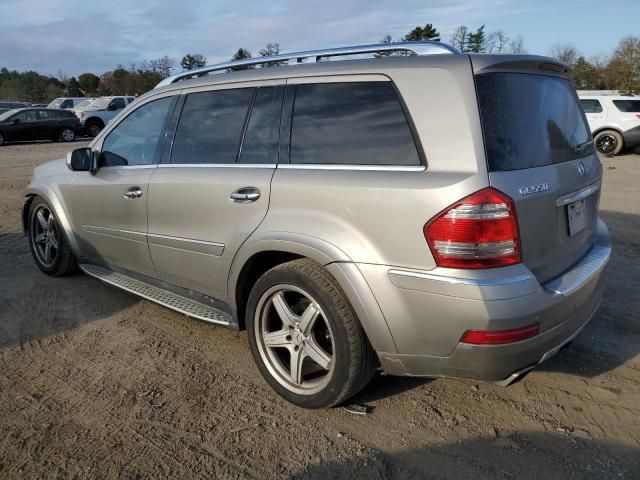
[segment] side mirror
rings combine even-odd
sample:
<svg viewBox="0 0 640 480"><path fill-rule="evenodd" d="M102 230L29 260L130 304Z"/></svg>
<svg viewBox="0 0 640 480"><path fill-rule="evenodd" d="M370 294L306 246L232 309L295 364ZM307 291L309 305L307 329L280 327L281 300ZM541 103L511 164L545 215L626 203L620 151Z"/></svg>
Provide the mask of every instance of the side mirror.
<svg viewBox="0 0 640 480"><path fill-rule="evenodd" d="M17 124L20 123L21 120L18 118L17 118L13 120L13 124Z"/></svg>
<svg viewBox="0 0 640 480"><path fill-rule="evenodd" d="M114 104L110 104L107 107L107 109L108 111L112 111L117 110L117 106Z"/></svg>
<svg viewBox="0 0 640 480"><path fill-rule="evenodd" d="M66 163L68 168L73 171L90 171L91 167L92 152L90 148L81 148L71 151L67 154Z"/></svg>

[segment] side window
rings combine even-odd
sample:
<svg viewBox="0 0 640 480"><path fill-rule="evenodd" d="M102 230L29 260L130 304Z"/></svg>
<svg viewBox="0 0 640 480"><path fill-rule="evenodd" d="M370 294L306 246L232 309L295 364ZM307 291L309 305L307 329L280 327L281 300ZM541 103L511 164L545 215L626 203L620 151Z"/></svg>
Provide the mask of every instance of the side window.
<svg viewBox="0 0 640 480"><path fill-rule="evenodd" d="M278 142L281 110L284 87L261 87L257 92L242 145L241 150L240 162L254 164L260 163L275 164L278 160Z"/></svg>
<svg viewBox="0 0 640 480"><path fill-rule="evenodd" d="M125 108L125 103L124 98L115 98L111 100L110 105L112 108L117 109L121 109Z"/></svg>
<svg viewBox="0 0 640 480"><path fill-rule="evenodd" d="M127 101L128 103L132 103L135 99L134 97L127 97Z"/></svg>
<svg viewBox="0 0 640 480"><path fill-rule="evenodd" d="M601 105L599 101L595 99L581 99L580 102L585 113L601 113L603 110Z"/></svg>
<svg viewBox="0 0 640 480"><path fill-rule="evenodd" d="M12 116L12 120L18 119L22 122L32 122L36 120L37 119L36 112L35 110L29 110L18 113L13 118Z"/></svg>
<svg viewBox="0 0 640 480"><path fill-rule="evenodd" d="M194 164L220 164L235 163L248 110L255 89L250 88L191 93L187 97L180 118L174 139L171 159L171 163Z"/></svg>
<svg viewBox="0 0 640 480"><path fill-rule="evenodd" d="M174 97L166 97L148 103L133 111L125 118L108 134L103 143L99 165L106 166L150 165L158 162L162 146L161 137Z"/></svg>
<svg viewBox="0 0 640 480"><path fill-rule="evenodd" d="M619 111L627 113L636 113L640 112L640 100L613 100L613 103Z"/></svg>
<svg viewBox="0 0 640 480"><path fill-rule="evenodd" d="M37 114L39 120L51 120L56 118L57 117L55 114L56 112L52 110L39 110L38 109Z"/></svg>
<svg viewBox="0 0 640 480"><path fill-rule="evenodd" d="M420 160L408 122L392 84L388 82L352 82L348 83L305 84L297 86L292 125L290 162L298 164L346 164L369 165L420 165Z"/></svg>

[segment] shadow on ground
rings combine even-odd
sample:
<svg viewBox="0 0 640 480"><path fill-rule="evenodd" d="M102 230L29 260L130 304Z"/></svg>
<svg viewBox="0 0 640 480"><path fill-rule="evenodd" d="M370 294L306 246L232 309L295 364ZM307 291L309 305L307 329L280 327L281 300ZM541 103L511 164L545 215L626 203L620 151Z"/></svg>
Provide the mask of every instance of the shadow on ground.
<svg viewBox="0 0 640 480"><path fill-rule="evenodd" d="M640 474L640 448L607 442L578 438L571 434L559 435L537 432L517 432L496 437L457 441L384 453L374 450L367 450L355 457L313 465L289 478L296 479L404 479L520 479L525 478L566 480L570 478L591 479L638 479Z"/></svg>

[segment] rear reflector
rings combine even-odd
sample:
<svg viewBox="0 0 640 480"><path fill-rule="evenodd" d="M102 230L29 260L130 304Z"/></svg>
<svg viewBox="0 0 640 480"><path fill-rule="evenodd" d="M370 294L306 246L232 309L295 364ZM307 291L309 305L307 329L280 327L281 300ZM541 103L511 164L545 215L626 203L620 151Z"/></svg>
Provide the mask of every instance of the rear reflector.
<svg viewBox="0 0 640 480"><path fill-rule="evenodd" d="M473 269L498 267L515 264L521 262L519 234L514 204L510 198L496 189L489 187L474 193L453 204L428 222L423 228L423 232L437 265L441 267Z"/></svg>
<svg viewBox="0 0 640 480"><path fill-rule="evenodd" d="M511 343L521 341L536 336L539 332L539 324L536 324L514 329L489 331L479 330L467 330L463 335L460 341L463 343L478 345L494 345Z"/></svg>

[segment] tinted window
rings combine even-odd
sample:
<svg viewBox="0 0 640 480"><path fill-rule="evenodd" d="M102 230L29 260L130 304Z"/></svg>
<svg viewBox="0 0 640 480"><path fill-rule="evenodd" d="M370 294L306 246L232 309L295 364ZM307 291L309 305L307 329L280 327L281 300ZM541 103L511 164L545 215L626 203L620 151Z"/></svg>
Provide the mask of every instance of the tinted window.
<svg viewBox="0 0 640 480"><path fill-rule="evenodd" d="M72 108L73 106L73 100L69 99L65 100L60 104L59 108L63 109L66 108Z"/></svg>
<svg viewBox="0 0 640 480"><path fill-rule="evenodd" d="M110 102L110 106L115 106L116 109L121 109L125 108L125 103L124 98L115 98Z"/></svg>
<svg viewBox="0 0 640 480"><path fill-rule="evenodd" d="M194 164L203 163L213 163L218 164L235 163L244 125L254 89L247 88L202 92L189 94L186 99L175 136L172 153L172 163Z"/></svg>
<svg viewBox="0 0 640 480"><path fill-rule="evenodd" d="M28 111L24 111L20 112L13 117L12 116L12 120L18 119L22 122L28 122L35 121L37 118L36 111L34 110L26 110Z"/></svg>
<svg viewBox="0 0 640 480"><path fill-rule="evenodd" d="M284 92L284 87L263 87L258 90L253 106L242 146L240 163L277 163L280 115L282 104L282 96Z"/></svg>
<svg viewBox="0 0 640 480"><path fill-rule="evenodd" d="M108 135L104 141L100 158L100 166L106 166L143 165L157 163L159 158L162 143L160 139L169 109L173 101L173 97L166 97L161 99L148 103L135 110L120 122Z"/></svg>
<svg viewBox="0 0 640 480"><path fill-rule="evenodd" d="M134 101L136 99L133 97L127 97L128 103L130 103Z"/></svg>
<svg viewBox="0 0 640 480"><path fill-rule="evenodd" d="M419 165L420 161L406 117L391 83L387 82L358 82L298 85L295 99L291 143L291 163L310 164L359 164L382 165Z"/></svg>
<svg viewBox="0 0 640 480"><path fill-rule="evenodd" d="M57 115L58 112L54 110L38 110L37 112L39 120L50 120L60 118L60 115Z"/></svg>
<svg viewBox="0 0 640 480"><path fill-rule="evenodd" d="M592 146L580 149L575 149L592 139L574 89L566 79L541 75L510 73L493 73L476 76L476 82L488 163L491 171L500 171L522 169L549 165L579 158L593 152Z"/></svg>
<svg viewBox="0 0 640 480"><path fill-rule="evenodd" d="M581 99L580 102L583 109L585 113L601 113L603 110L601 105L599 101L594 99Z"/></svg>
<svg viewBox="0 0 640 480"><path fill-rule="evenodd" d="M617 109L621 111L621 112L636 113L640 112L640 100L612 100Z"/></svg>

